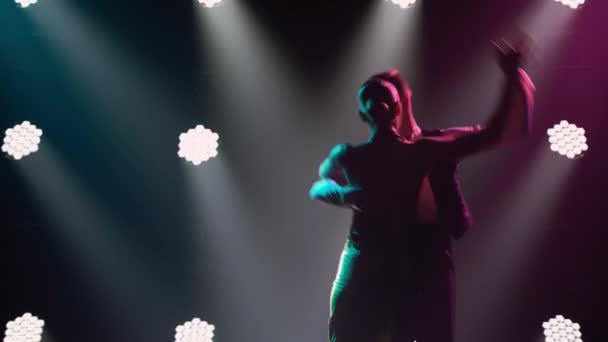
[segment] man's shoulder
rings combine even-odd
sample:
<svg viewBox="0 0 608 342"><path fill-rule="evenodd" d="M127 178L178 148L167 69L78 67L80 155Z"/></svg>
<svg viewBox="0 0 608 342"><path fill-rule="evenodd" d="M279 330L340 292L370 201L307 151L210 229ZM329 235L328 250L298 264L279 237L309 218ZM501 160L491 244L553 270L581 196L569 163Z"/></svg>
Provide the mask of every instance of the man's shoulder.
<svg viewBox="0 0 608 342"><path fill-rule="evenodd" d="M431 173L435 178L439 175L446 175L451 176L457 174L457 167L458 163L454 161L447 161L438 164L432 169ZM449 128L445 129L421 129L421 133L422 137L440 137L444 136L449 135L453 128Z"/></svg>

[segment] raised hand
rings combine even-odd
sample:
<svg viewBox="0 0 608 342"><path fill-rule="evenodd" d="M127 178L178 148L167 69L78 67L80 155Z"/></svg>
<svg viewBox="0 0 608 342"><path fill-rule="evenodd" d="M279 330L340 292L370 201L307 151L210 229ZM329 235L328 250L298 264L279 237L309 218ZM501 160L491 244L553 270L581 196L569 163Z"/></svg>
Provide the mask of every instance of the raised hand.
<svg viewBox="0 0 608 342"><path fill-rule="evenodd" d="M525 55L527 55L530 38L522 33L520 38L517 44L513 44L503 38L500 42L492 41L491 42L495 49L497 54L499 64L504 73L509 76L511 75L515 75L517 70L525 61Z"/></svg>

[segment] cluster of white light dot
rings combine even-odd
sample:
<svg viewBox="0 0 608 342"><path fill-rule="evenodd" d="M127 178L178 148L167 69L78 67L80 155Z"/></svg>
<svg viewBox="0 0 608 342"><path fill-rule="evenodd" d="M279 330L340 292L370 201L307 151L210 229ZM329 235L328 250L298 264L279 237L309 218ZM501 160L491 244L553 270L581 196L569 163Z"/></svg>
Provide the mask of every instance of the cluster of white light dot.
<svg viewBox="0 0 608 342"><path fill-rule="evenodd" d="M22 123L6 130L1 150L11 156L15 159L18 160L38 150L38 146L41 140L42 130L38 129L35 125L30 124L27 120Z"/></svg>
<svg viewBox="0 0 608 342"><path fill-rule="evenodd" d="M206 161L213 157L217 156L218 138L220 137L215 133L201 125L197 125L194 129L190 129L185 133L180 134L179 139L180 139L178 156L191 162L195 165L199 165L204 161Z"/></svg>
<svg viewBox="0 0 608 342"><path fill-rule="evenodd" d="M202 321L198 318L194 318L194 319L176 327L175 342L212 342L215 328L214 325L209 324L205 321Z"/></svg>
<svg viewBox="0 0 608 342"><path fill-rule="evenodd" d="M574 9L579 8L577 7L582 6L585 2L585 0L554 0L561 3Z"/></svg>
<svg viewBox="0 0 608 342"><path fill-rule="evenodd" d="M220 4L223 0L198 0L198 2L202 4L204 7L211 8L216 6Z"/></svg>
<svg viewBox="0 0 608 342"><path fill-rule="evenodd" d="M574 323L569 319L565 319L563 315L557 315L555 318L551 318L548 322L544 322L542 325L544 329L545 342L582 342L582 335L580 331L580 326L578 323Z"/></svg>
<svg viewBox="0 0 608 342"><path fill-rule="evenodd" d="M547 133L549 136L549 141L551 150L569 158L572 159L583 154L583 152L587 151L589 147L586 143L585 130L576 126L576 125L568 123L566 120L562 120L559 124L557 124L552 128L548 129Z"/></svg>
<svg viewBox="0 0 608 342"><path fill-rule="evenodd" d="M416 2L416 0L387 0L398 6L401 8L410 8L414 6Z"/></svg>
<svg viewBox="0 0 608 342"><path fill-rule="evenodd" d="M15 0L15 2L21 6L23 8L29 7L29 6L37 3L39 1L37 0Z"/></svg>
<svg viewBox="0 0 608 342"><path fill-rule="evenodd" d="M22 316L17 318L13 321L9 321L6 325L7 328L5 332L4 342L36 342L41 341L43 331L44 321L37 318L30 313L26 313Z"/></svg>

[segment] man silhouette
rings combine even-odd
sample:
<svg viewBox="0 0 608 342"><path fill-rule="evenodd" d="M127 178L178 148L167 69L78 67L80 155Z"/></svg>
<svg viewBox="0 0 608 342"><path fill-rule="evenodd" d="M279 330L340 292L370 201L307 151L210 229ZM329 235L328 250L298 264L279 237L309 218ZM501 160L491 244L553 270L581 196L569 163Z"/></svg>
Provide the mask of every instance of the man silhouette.
<svg viewBox="0 0 608 342"><path fill-rule="evenodd" d="M368 141L357 145L341 144L332 149L329 156L320 166L320 180L313 185L310 192L311 198L340 206L354 208L353 222L340 262L330 301L329 338L331 342L374 342L378 341L409 342L416 338L419 342L453 342L453 266L450 251L450 235L459 238L467 227L466 207L459 192L452 191L460 205L442 209L441 195L429 197L438 204L436 214L425 217L419 203L426 201L424 191L446 188L454 189L454 166L464 157L494 146L506 139L508 128L517 127L521 136L528 133L532 99L533 85L521 67L521 53L507 43L506 49L498 48L500 65L507 78L505 91L497 110L486 127L449 130L431 137L416 132L417 125L411 125L411 98L387 79L376 75L363 84L358 93L361 119L368 124L370 135ZM410 134L404 131L403 121L409 122ZM444 179L435 173L443 169ZM406 139L398 133L400 127Z"/></svg>

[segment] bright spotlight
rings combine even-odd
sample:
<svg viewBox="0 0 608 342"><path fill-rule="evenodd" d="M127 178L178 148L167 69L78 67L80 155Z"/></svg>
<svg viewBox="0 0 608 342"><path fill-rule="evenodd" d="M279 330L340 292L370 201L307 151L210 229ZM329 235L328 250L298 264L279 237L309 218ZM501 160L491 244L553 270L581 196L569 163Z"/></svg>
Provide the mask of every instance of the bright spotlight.
<svg viewBox="0 0 608 342"><path fill-rule="evenodd" d="M198 318L194 318L194 319L176 327L175 342L212 342L215 328L214 325L209 324L205 321L202 321Z"/></svg>
<svg viewBox="0 0 608 342"><path fill-rule="evenodd" d="M37 318L30 313L26 313L22 316L17 318L13 321L9 321L6 325L7 328L5 332L4 342L37 342L41 341L43 331L44 321Z"/></svg>
<svg viewBox="0 0 608 342"><path fill-rule="evenodd" d="M389 1L403 9L409 8L413 7L416 3L416 0L386 0Z"/></svg>
<svg viewBox="0 0 608 342"><path fill-rule="evenodd" d="M585 0L554 0L561 3L572 8L572 9L576 9L580 6L582 6L585 2Z"/></svg>
<svg viewBox="0 0 608 342"><path fill-rule="evenodd" d="M37 3L39 1L37 0L15 0L15 2L21 6L23 8L29 7L29 6Z"/></svg>
<svg viewBox="0 0 608 342"><path fill-rule="evenodd" d="M563 315L558 315L554 318L552 318L548 321L543 323L542 326L544 328L545 342L583 342L581 338L580 326L578 323L574 323L569 319L565 319Z"/></svg>
<svg viewBox="0 0 608 342"><path fill-rule="evenodd" d="M213 157L217 156L218 138L220 137L215 133L201 125L197 125L194 129L190 129L185 133L180 134L179 139L180 139L178 156L191 162L195 165L199 165L204 161L206 161Z"/></svg>
<svg viewBox="0 0 608 342"><path fill-rule="evenodd" d="M198 2L202 4L204 7L209 8L215 7L219 5L219 4L223 2L223 0L198 0Z"/></svg>
<svg viewBox="0 0 608 342"><path fill-rule="evenodd" d="M566 120L561 120L560 124L556 124L554 127L547 130L547 134L549 135L549 141L551 150L571 159L581 156L589 147L586 143L585 130L576 126L576 125L568 123Z"/></svg>
<svg viewBox="0 0 608 342"><path fill-rule="evenodd" d="M41 140L42 131L28 121L24 121L23 123L15 126L6 130L1 150L11 156L16 160L18 160L38 150L38 146Z"/></svg>

